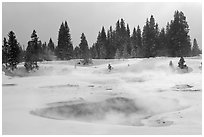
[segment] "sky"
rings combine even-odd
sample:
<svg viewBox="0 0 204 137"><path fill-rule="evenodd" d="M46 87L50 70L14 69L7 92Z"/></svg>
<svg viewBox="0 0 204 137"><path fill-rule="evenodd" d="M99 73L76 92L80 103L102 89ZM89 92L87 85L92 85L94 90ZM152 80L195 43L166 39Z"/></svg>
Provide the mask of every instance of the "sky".
<svg viewBox="0 0 204 137"><path fill-rule="evenodd" d="M5 37L7 38L8 32L12 30L16 35L18 42L26 47L31 35L32 31L35 29L39 38L43 42L48 42L51 37L54 42L56 46L57 44L58 34L59 28L62 22L67 21L69 27L72 40L74 47L79 45L80 41L81 33L85 33L85 35L90 47L96 41L98 33L101 29L103 25L106 30L111 26L115 27L117 20L123 18L129 25L132 34L133 28L139 25L142 31L143 26L145 25L146 19L153 15L160 28L165 27L167 23L173 20L173 16L176 9L177 10L182 11L186 17L190 30L189 34L192 42L194 38L196 38L199 46L202 47L202 2L172 2L174 3L166 2L163 3L159 2L152 2L154 3L147 2L143 3L139 2L95 2L75 2L77 3L69 2L41 2L35 3L27 2L29 3L23 2L14 3L8 2L2 2L2 38Z"/></svg>

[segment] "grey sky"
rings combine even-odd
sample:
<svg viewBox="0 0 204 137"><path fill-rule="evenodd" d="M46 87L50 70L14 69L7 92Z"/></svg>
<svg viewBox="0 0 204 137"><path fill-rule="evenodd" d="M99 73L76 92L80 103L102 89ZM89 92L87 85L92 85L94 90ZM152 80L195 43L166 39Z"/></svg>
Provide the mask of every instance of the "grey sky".
<svg viewBox="0 0 204 137"><path fill-rule="evenodd" d="M124 3L120 2L116 3L92 3L88 2L84 3L29 3L17 3L2 3L2 37L7 37L8 32L12 29L15 33L19 42L23 45L27 46L27 41L29 41L33 29L36 30L39 37L42 42L47 42L51 36L56 46L57 42L58 32L60 26L63 21L67 20L70 29L73 45L75 46L79 45L81 33L85 33L87 39L90 47L95 42L99 31L100 31L102 26L107 30L111 24L115 28L116 21L121 18L125 19L125 23L128 23L132 33L133 27L140 25L141 30L145 23L146 19L153 15L160 28L166 26L166 23L173 19L174 11L176 10L183 11L185 16L187 17L187 21L190 28L190 33L191 39L196 38L200 47L202 46L202 3L137 3L139 2L131 3Z"/></svg>

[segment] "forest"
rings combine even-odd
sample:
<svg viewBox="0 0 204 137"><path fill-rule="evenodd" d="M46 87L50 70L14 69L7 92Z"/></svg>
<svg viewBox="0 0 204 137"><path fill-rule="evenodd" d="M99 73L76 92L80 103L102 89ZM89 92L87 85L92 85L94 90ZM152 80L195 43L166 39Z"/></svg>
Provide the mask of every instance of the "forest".
<svg viewBox="0 0 204 137"><path fill-rule="evenodd" d="M25 51L19 41L18 43L17 37L13 31L8 32L8 38L4 37L3 39L2 52L2 63L9 69L14 70L20 62L24 62L24 65L27 71L39 68L37 62L43 61L79 59L83 59L84 64L88 64L91 59L108 59L145 58L166 56L169 57L182 57L197 56L202 52L199 48L196 38L194 38L192 43L189 33L189 26L186 20L185 14L181 11L175 11L173 20L167 23L165 27L160 28L153 15L146 19L146 22L142 29L139 25L133 28L132 35L130 32L129 24L122 18L117 21L115 27L110 26L106 31L103 25L102 28L99 32L95 43L88 45L87 39L84 32L81 35L81 40L79 45L73 45L72 42L71 33L67 21L63 22L60 26L58 34L58 41L55 45L51 37L48 43L42 42L38 36L36 30L32 31L31 37L27 44Z"/></svg>

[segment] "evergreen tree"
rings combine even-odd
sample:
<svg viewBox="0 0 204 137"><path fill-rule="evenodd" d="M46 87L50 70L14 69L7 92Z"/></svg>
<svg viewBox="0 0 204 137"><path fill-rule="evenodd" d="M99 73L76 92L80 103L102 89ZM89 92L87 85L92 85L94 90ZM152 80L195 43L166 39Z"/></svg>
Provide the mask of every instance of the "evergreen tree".
<svg viewBox="0 0 204 137"><path fill-rule="evenodd" d="M136 50L138 46L137 43L137 34L136 29L134 26L133 32L131 38L131 55L130 53L131 57L136 57Z"/></svg>
<svg viewBox="0 0 204 137"><path fill-rule="evenodd" d="M126 30L127 34L127 37L130 37L130 33L129 24L127 24L127 32Z"/></svg>
<svg viewBox="0 0 204 137"><path fill-rule="evenodd" d="M145 24L143 28L143 32L141 32L140 27L134 28L130 38L130 33L129 24L125 25L125 20L121 19L116 22L115 30L112 30L112 26L107 32L106 40L102 40L102 35L105 34L103 30L98 34L97 41L91 49L92 57L97 58L104 58L106 53L106 58L120 58L125 56L138 57L144 57L167 56L188 56L191 52L191 48L190 37L188 34L189 28L188 30L188 25L186 21L186 18L182 12L175 11L174 18L170 23L168 22L166 26L166 29L162 28L160 32L159 27L155 20L152 14L149 19L147 19ZM107 41L104 44L103 41Z"/></svg>
<svg viewBox="0 0 204 137"><path fill-rule="evenodd" d="M66 49L65 47L66 51L66 59L72 59L73 55L73 46L71 40L70 30L68 26L67 21L65 21L65 37Z"/></svg>
<svg viewBox="0 0 204 137"><path fill-rule="evenodd" d="M46 41L43 45L40 39L38 42L37 40L37 52L36 50L37 54L36 53L37 57L37 61L43 61L44 59L44 51L43 46L46 46L44 47L46 51L47 50L47 46Z"/></svg>
<svg viewBox="0 0 204 137"><path fill-rule="evenodd" d="M155 57L157 53L157 45L158 31L158 27L155 23L155 19L154 19L153 15L151 15L150 20L149 22L147 18L146 24L143 29L143 47L144 57Z"/></svg>
<svg viewBox="0 0 204 137"><path fill-rule="evenodd" d="M124 18L123 20L121 17L120 26L120 35L119 33L120 37L119 35L120 39L120 45L119 49L122 56L123 54L124 46L128 46L126 47L127 49L127 53L129 49L129 44L131 44L127 42L129 42L129 39L127 31L125 24Z"/></svg>
<svg viewBox="0 0 204 137"><path fill-rule="evenodd" d="M50 56L51 52L50 54L51 51L49 49L49 47L48 47L46 42L45 41L42 45L42 50L41 59L43 60L50 61L51 60ZM41 43L40 41L39 43Z"/></svg>
<svg viewBox="0 0 204 137"><path fill-rule="evenodd" d="M158 25L158 23L156 23L155 28L155 42L154 40L155 44L155 56L159 56L158 55L160 52L159 45L160 41L159 37L160 33Z"/></svg>
<svg viewBox="0 0 204 137"><path fill-rule="evenodd" d="M150 28L149 34L150 32L149 36L150 34L149 39L149 45L148 45L150 49L150 57L155 57L157 52L157 46L156 39L157 39L158 25L156 29L156 27L155 20L153 16L154 15L151 15L149 24Z"/></svg>
<svg viewBox="0 0 204 137"><path fill-rule="evenodd" d="M94 59L98 59L99 57L97 50L96 43L94 43L90 49L92 59L93 58Z"/></svg>
<svg viewBox="0 0 204 137"><path fill-rule="evenodd" d="M50 39L48 45L48 49L52 52L54 52L55 49L54 44L51 38Z"/></svg>
<svg viewBox="0 0 204 137"><path fill-rule="evenodd" d="M64 54L64 50L63 52L65 43L64 38L64 24L62 21L62 23L59 30L58 39L58 44L55 51L56 52L56 56L60 59L62 60L66 57L64 57L65 55Z"/></svg>
<svg viewBox="0 0 204 137"><path fill-rule="evenodd" d="M20 54L20 50L15 34L13 31L10 31L8 35L8 48L9 46L8 51L8 67L12 69L10 70L15 70L13 69L17 68L17 64L21 61L19 60Z"/></svg>
<svg viewBox="0 0 204 137"><path fill-rule="evenodd" d="M73 55L75 59L80 59L81 58L81 54L80 49L77 45L74 49L73 54L75 55Z"/></svg>
<svg viewBox="0 0 204 137"><path fill-rule="evenodd" d="M80 50L82 57L82 59L84 59L83 63L84 61L84 65L88 63L89 63L90 55L89 56L89 51L88 42L87 41L84 33L82 33L81 37L81 41L79 45Z"/></svg>
<svg viewBox="0 0 204 137"><path fill-rule="evenodd" d="M126 59L129 58L128 49L127 45L126 44L122 46L124 47L122 54L122 57Z"/></svg>
<svg viewBox="0 0 204 137"><path fill-rule="evenodd" d="M122 51L122 46L121 39L122 35L121 37L121 31L120 23L119 19L116 23L116 26L115 31L113 35L114 42L115 48L115 55L118 48L118 52L120 52L120 54L118 55L120 55ZM115 56L114 57L115 59Z"/></svg>
<svg viewBox="0 0 204 137"><path fill-rule="evenodd" d="M142 36L141 31L139 25L137 26L136 37L136 43L137 47L135 48L137 57L143 57L143 51L142 42L142 38L141 34Z"/></svg>
<svg viewBox="0 0 204 137"><path fill-rule="evenodd" d="M169 32L169 47L170 55L173 56L189 56L190 54L191 49L190 36L188 35L189 31L189 27L187 21L186 22L186 18L183 13L184 12L175 11L174 18L173 22L172 20L171 22Z"/></svg>
<svg viewBox="0 0 204 137"><path fill-rule="evenodd" d="M149 48L150 44L150 28L148 18L146 21L146 24L143 28L142 38L143 48L142 47L143 51L143 57L150 57L151 55L150 50L150 46Z"/></svg>
<svg viewBox="0 0 204 137"><path fill-rule="evenodd" d="M200 51L199 47L197 43L197 40L195 38L193 42L192 52L192 56L199 56L197 55L201 54L201 49Z"/></svg>
<svg viewBox="0 0 204 137"><path fill-rule="evenodd" d="M127 25L126 34L127 32L126 37L125 45L127 46L127 54L130 55L131 54L131 50L132 48L131 44L130 31L128 23Z"/></svg>
<svg viewBox="0 0 204 137"><path fill-rule="evenodd" d="M136 49L138 45L137 44L137 35L136 28L134 26L133 32L131 37L131 41L133 45L134 48L135 46L135 50Z"/></svg>
<svg viewBox="0 0 204 137"><path fill-rule="evenodd" d="M26 49L25 62L24 66L25 66L27 71L29 71L35 69L35 68L38 69L39 65L38 67L37 63L39 60L39 54L41 49L39 48L40 46L38 45L41 45L41 42L39 42L37 34L35 30L34 29L31 35L31 39L32 40L28 41L28 45Z"/></svg>
<svg viewBox="0 0 204 137"><path fill-rule="evenodd" d="M106 34L105 29L106 28L102 27L100 38L99 44L100 46L100 50L99 55L100 53L100 58L105 59L107 55L107 45Z"/></svg>
<svg viewBox="0 0 204 137"><path fill-rule="evenodd" d="M124 37L127 35L126 26L125 28L125 23L124 19L121 18L120 25L120 34L123 38Z"/></svg>
<svg viewBox="0 0 204 137"><path fill-rule="evenodd" d="M167 56L168 54L167 40L166 33L164 28L162 28L159 34L158 43L158 48L157 46L158 53L157 51L157 56Z"/></svg>
<svg viewBox="0 0 204 137"><path fill-rule="evenodd" d="M59 59L64 60L66 59L67 60L72 58L73 54L73 44L72 46L70 31L67 23L66 20L64 24L62 21L62 23L59 30L58 39L58 46L56 48L56 54Z"/></svg>
<svg viewBox="0 0 204 137"><path fill-rule="evenodd" d="M47 54L46 53L48 49L46 42L45 41L42 45L42 48L43 54ZM41 41L39 41L40 44L38 45L41 45Z"/></svg>
<svg viewBox="0 0 204 137"><path fill-rule="evenodd" d="M107 54L106 58L113 59L115 54L115 50L114 39L114 34L112 33L114 33L112 29L112 26L110 26L110 28L107 33L107 47L106 48Z"/></svg>
<svg viewBox="0 0 204 137"><path fill-rule="evenodd" d="M4 62L7 68L8 62L8 58L9 54L8 56L9 47L6 39L5 36L3 40L2 51L2 65Z"/></svg>
<svg viewBox="0 0 204 137"><path fill-rule="evenodd" d="M117 35L120 35L120 29L121 31L120 27L121 29L120 25L120 21L118 20L116 23L116 30L115 28Z"/></svg>
<svg viewBox="0 0 204 137"><path fill-rule="evenodd" d="M101 32L99 32L97 39L96 46L98 55L100 59L104 59L107 58L107 44L106 33L104 28L103 26Z"/></svg>
<svg viewBox="0 0 204 137"><path fill-rule="evenodd" d="M165 31L166 29L165 33L166 32L165 36L166 38L166 49L167 53L166 56L172 56L171 53L172 53L171 49L170 40L170 24L168 21L167 23Z"/></svg>

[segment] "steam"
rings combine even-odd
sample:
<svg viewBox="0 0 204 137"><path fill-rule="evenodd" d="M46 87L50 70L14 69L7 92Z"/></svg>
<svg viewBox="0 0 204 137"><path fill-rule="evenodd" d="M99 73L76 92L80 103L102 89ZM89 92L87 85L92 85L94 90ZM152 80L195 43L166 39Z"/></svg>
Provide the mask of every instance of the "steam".
<svg viewBox="0 0 204 137"><path fill-rule="evenodd" d="M87 101L72 103L64 103L60 102L60 104L56 102L57 103L52 103L52 106L46 108L38 109L30 112L32 114L43 117L48 118L60 120L74 120L88 122L102 123L109 124L117 124L133 126L141 126L143 125L141 121L141 120L154 115L160 113L172 110L174 110L174 107L170 108L162 106L162 108L157 104L151 105L151 110L149 106L150 104L148 103L152 103L154 102L147 102L145 105L145 102L137 101L134 99L123 97L116 97L112 98L109 98L105 100L98 102L85 102ZM165 103L169 103L167 102L166 102L164 103L168 106L172 106L171 102L170 102L171 105ZM178 105L175 101L173 105L173 106ZM152 106L156 106L154 107L152 109ZM166 109L163 108L168 108Z"/></svg>
<svg viewBox="0 0 204 137"><path fill-rule="evenodd" d="M56 105L55 103L54 107L49 107L32 111L31 110L31 114L37 115L43 117L61 120L67 120L65 119L84 121L89 122L93 122L117 124L122 124L129 125L131 120L135 119L133 123L130 124L139 125L141 124L140 122L141 116L143 117L148 115L142 108L138 107L134 100L132 99L121 97L117 97L115 98L110 98L100 102L85 102L73 104L66 104Z"/></svg>

